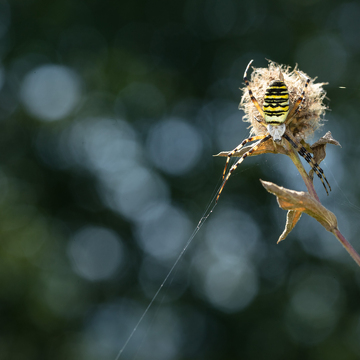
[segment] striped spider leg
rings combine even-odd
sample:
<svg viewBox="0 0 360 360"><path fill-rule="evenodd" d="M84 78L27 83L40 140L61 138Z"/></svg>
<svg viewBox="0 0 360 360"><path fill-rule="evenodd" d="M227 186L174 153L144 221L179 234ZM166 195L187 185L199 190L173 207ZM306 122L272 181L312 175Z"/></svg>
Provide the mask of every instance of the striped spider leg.
<svg viewBox="0 0 360 360"><path fill-rule="evenodd" d="M216 203L217 203L225 185L231 175L233 171L235 171L237 167L241 164L246 157L250 155L259 148L260 145L271 138L270 134L266 135L259 136L255 137L261 139L256 143L253 146L250 150L243 154L241 158L231 167L227 175L224 180L220 189L218 192L215 202ZM256 139L252 138L251 138L244 140L242 144L248 142L253 141ZM229 153L227 160L231 159L230 158L229 154L233 153L236 154L234 153L238 150L234 149L231 153ZM238 147L240 147L241 143ZM251 140L248 139L253 139Z"/></svg>
<svg viewBox="0 0 360 360"><path fill-rule="evenodd" d="M249 93L251 101L253 102L255 106L258 110L261 116L260 120L257 116L256 119L259 123L263 123L264 119L264 113L257 101L253 95L249 82L247 78L247 72L253 60L251 60L247 66L243 77L245 83L248 88ZM246 143L261 139L265 136L263 135L259 135L261 136L256 136L246 139L232 151L228 153L227 161L226 161L223 173L223 180L224 180L226 172L227 167L231 157L245 145Z"/></svg>
<svg viewBox="0 0 360 360"><path fill-rule="evenodd" d="M330 195L325 184L324 179L331 192L331 187L322 169L314 160L309 152L303 146L299 144L289 131L285 131L287 132L282 135L294 148L298 153L301 156L307 161L317 175L321 181L326 191L327 195ZM302 102L304 101L306 88L307 88L310 82L310 78L307 78L304 88L300 96L289 113L285 121L286 125L290 123L292 119L299 111L301 107ZM302 74L296 72L299 76Z"/></svg>
<svg viewBox="0 0 360 360"><path fill-rule="evenodd" d="M305 148L305 147L298 143L296 139L287 131L283 136L293 147L298 153L299 155L303 157L312 168L313 172L314 171L321 181L324 187L327 194L328 195L330 194L329 193L325 184L325 181L328 186L330 191L331 191L331 187L322 169L315 161L312 156Z"/></svg>
<svg viewBox="0 0 360 360"><path fill-rule="evenodd" d="M257 140L260 140L264 138L264 135L262 135L258 136L250 137L246 139L233 150L232 151L228 153L227 158L224 169L223 173L222 180L224 180L226 172L227 167L231 157L237 152L245 145L250 142Z"/></svg>

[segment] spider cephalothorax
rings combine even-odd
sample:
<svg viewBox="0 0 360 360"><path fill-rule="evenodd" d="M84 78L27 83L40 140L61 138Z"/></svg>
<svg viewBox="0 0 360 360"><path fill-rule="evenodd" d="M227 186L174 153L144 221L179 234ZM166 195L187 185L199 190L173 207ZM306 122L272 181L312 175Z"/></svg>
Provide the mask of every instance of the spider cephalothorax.
<svg viewBox="0 0 360 360"><path fill-rule="evenodd" d="M280 67L274 79L274 70L269 77L271 79L264 89L264 78L260 79L260 83L265 91L262 98L261 107L254 95L247 77L247 72L253 60L251 60L244 73L244 79L250 100L259 113L248 117L252 117L253 132L255 135L246 139L232 151L228 153L223 175L223 183L216 198L217 202L224 187L232 172L241 164L244 159L258 149L261 144L271 139L276 142L278 142L284 139L308 162L321 181L328 195L327 184L331 192L331 188L321 168L314 160L311 155L300 142L307 134L310 130L314 131L318 124L321 115L324 109L324 105L311 108L307 103L308 108L302 116L298 116L305 100L305 94L311 80L307 77L302 89L301 93L296 95L293 86L290 94ZM226 170L231 157L235 155L245 144L258 140L249 151L245 152L236 163L232 166L226 175ZM292 73L288 75L288 68L285 75L289 76L297 76L301 82L302 75L296 70ZM318 99L322 101L324 93L317 92L312 89ZM320 90L321 85L314 88Z"/></svg>

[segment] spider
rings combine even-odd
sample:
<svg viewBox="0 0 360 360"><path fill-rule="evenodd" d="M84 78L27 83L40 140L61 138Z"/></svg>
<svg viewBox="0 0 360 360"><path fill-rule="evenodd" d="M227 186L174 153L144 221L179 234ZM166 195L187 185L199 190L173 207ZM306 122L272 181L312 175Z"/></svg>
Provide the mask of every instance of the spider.
<svg viewBox="0 0 360 360"><path fill-rule="evenodd" d="M309 164L320 179L326 191L329 196L325 181L331 192L331 188L322 170L312 157L312 156L295 138L287 127L291 122L294 117L299 111L305 96L306 89L310 82L310 78L307 78L303 91L290 111L289 106L289 93L282 74L280 70L279 79L271 82L265 92L263 109L262 109L253 94L247 76L247 72L253 60L251 60L247 66L244 75L244 81L247 87L249 94L251 100L262 117L256 120L268 130L264 135L253 136L246 139L233 150L227 154L227 158L222 177L223 181L222 185L216 197L216 203L217 203L225 185L234 170L242 163L244 159L258 149L261 144L271 139L276 142L281 141L282 138L286 139L290 144ZM226 171L231 157L237 152L246 144L258 140L249 151L245 152L242 156L230 169L226 176Z"/></svg>

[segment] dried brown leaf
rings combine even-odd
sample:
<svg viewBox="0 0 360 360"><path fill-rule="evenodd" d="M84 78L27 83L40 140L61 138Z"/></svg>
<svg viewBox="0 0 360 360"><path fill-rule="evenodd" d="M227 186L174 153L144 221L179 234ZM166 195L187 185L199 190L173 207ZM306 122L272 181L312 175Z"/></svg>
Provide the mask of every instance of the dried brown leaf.
<svg viewBox="0 0 360 360"><path fill-rule="evenodd" d="M323 206L323 205L307 192L301 192L287 189L279 186L270 182L260 180L265 189L269 192L277 196L277 200L280 207L285 210L289 210L294 211L303 212L311 216L317 220L327 231L332 232L337 228L337 220L335 215L330 211Z"/></svg>
<svg viewBox="0 0 360 360"><path fill-rule="evenodd" d="M326 155L326 145L329 144L335 145L341 147L340 143L331 137L333 136L329 130L327 133L312 145L310 147L313 154L313 157L316 163L319 164L325 159ZM315 171L311 170L310 170L309 175L312 179Z"/></svg>
<svg viewBox="0 0 360 360"><path fill-rule="evenodd" d="M340 144L337 140L333 139L332 135L330 131L328 131L328 132L312 145L311 144L311 148L314 150L317 147L321 145L331 144L342 147L341 146Z"/></svg>
<svg viewBox="0 0 360 360"><path fill-rule="evenodd" d="M287 218L285 228L283 232L279 238L277 242L278 243L281 241L285 240L285 239L289 234L295 226L299 220L302 214L302 212L301 211L297 211L289 210L287 214Z"/></svg>

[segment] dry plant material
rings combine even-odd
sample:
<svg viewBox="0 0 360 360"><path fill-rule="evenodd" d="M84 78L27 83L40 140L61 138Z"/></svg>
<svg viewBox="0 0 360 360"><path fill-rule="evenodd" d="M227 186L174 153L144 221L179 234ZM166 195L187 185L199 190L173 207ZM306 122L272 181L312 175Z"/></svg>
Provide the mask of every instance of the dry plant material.
<svg viewBox="0 0 360 360"><path fill-rule="evenodd" d="M225 177L226 165L224 172L225 179L217 197L217 202L225 183L231 173L243 160L247 156L254 156L266 153L282 154L289 156L297 168L303 179L307 188L308 192L302 192L286 189L270 182L261 181L266 190L276 196L279 206L283 209L288 211L285 229L279 238L278 243L286 238L297 223L304 212L313 217L328 231L332 232L338 239L360 267L360 257L354 249L339 231L336 216L322 205L313 185L313 172L317 174L327 191L323 179L327 181L319 165L326 157L326 144L341 146L328 132L311 146L306 141L318 129L322 126L323 116L327 108L323 101L326 94L323 88L324 83L316 83L309 76L295 68L292 72L290 68L270 61L268 68L253 68L251 80L247 80L245 70L244 79L247 86L243 88L243 95L239 107L245 112L244 121L250 122L250 136L260 140L255 145L245 146L240 145L232 151L221 152L215 156L227 157L227 166L230 156L240 158ZM286 129L280 140L268 136L268 122L264 119L265 109L275 100L269 100L269 94L279 95L270 99L284 97L280 91L271 93L272 84L280 79L280 86L282 81L286 86L288 93L288 107L290 112L293 107L300 105L294 116L282 122L286 124ZM313 167L308 174L305 170L298 155L299 153ZM267 137L264 141L260 139ZM284 103L280 106L285 107ZM244 145L248 142L244 141Z"/></svg>
<svg viewBox="0 0 360 360"><path fill-rule="evenodd" d="M326 93L322 87L328 83L314 83L315 79L311 79L307 74L301 71L296 67L291 71L289 66L279 65L270 60L268 68L254 68L251 77L250 84L252 91L260 106L263 107L265 93L271 81L279 79L280 72L288 89L289 95L290 109L294 106L297 100L303 91L306 79L310 79L300 110L292 119L288 127L292 134L299 140L309 138L322 124L323 117L327 106L323 103ZM251 101L247 87L242 87L243 95L239 106L245 113L243 120L250 123L250 135L263 135L267 129L256 120L261 116L258 111Z"/></svg>

